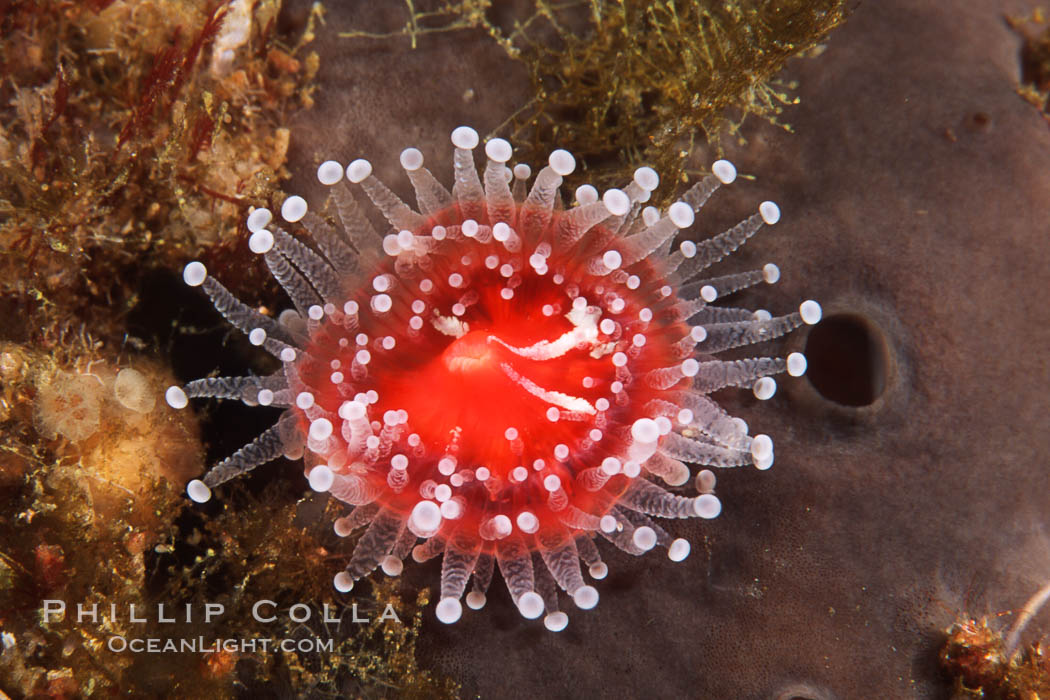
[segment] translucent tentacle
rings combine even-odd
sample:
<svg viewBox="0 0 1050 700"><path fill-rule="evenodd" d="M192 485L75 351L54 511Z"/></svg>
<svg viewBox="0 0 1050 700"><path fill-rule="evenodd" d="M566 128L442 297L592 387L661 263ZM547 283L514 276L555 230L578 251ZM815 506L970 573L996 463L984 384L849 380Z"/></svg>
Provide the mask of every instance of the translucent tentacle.
<svg viewBox="0 0 1050 700"><path fill-rule="evenodd" d="M524 597L531 593L535 595L534 577L531 556L528 548L519 536L511 536L499 541L496 546L497 550L497 563L509 591L516 604L521 608Z"/></svg>
<svg viewBox="0 0 1050 700"><path fill-rule="evenodd" d="M371 503L382 493L383 487L367 477L357 474L335 474L332 486L330 487L329 492L335 498L352 505L363 505Z"/></svg>
<svg viewBox="0 0 1050 700"><path fill-rule="evenodd" d="M544 543L541 538L540 554L546 566L560 587L571 595L575 595L578 590L585 585L582 576L579 563L580 559L574 540L566 530L559 533L558 541Z"/></svg>
<svg viewBox="0 0 1050 700"><path fill-rule="evenodd" d="M372 572L392 549L405 527L405 521L402 516L389 510L381 509L377 514L355 547L346 571L354 581Z"/></svg>
<svg viewBox="0 0 1050 700"><path fill-rule="evenodd" d="M485 193L479 178L474 161L473 151L469 149L456 147L454 153L454 184L452 192L453 196L459 203L461 211L465 218L473 219L481 223L485 214Z"/></svg>
<svg viewBox="0 0 1050 700"><path fill-rule="evenodd" d="M701 281L701 294L713 292L715 298L720 298L740 290L759 284L765 280L763 270L742 272L709 279Z"/></svg>
<svg viewBox="0 0 1050 700"><path fill-rule="evenodd" d="M396 231L404 230L419 231L425 226L426 220L423 216L413 210L385 185L373 175L369 175L359 182L368 197Z"/></svg>
<svg viewBox="0 0 1050 700"><path fill-rule="evenodd" d="M430 170L422 166L422 155L417 152L409 155L413 157L418 157L418 162L406 162L406 154L402 153L402 162L416 195L417 203L422 214L429 217L450 207L454 201L452 195L444 185L440 183Z"/></svg>
<svg viewBox="0 0 1050 700"><path fill-rule="evenodd" d="M701 362L693 386L697 391L706 394L728 386L750 386L756 379L784 372L786 368L786 363L783 359L763 357L742 360Z"/></svg>
<svg viewBox="0 0 1050 700"><path fill-rule="evenodd" d="M533 567L535 574L536 591L542 599L548 616L559 611L557 596L557 584L555 579L539 553L533 552Z"/></svg>
<svg viewBox="0 0 1050 700"><path fill-rule="evenodd" d="M570 247L578 241L593 227L609 218L610 214L609 210L603 202L599 201L579 206L567 211L557 223L557 239L559 246Z"/></svg>
<svg viewBox="0 0 1050 700"><path fill-rule="evenodd" d="M705 325L711 323L724 323L755 320L755 311L748 309L705 305L694 312L688 319L695 325ZM696 297L700 292L700 286L696 286ZM691 298L680 293L681 298Z"/></svg>
<svg viewBox="0 0 1050 700"><path fill-rule="evenodd" d="M503 163L489 159L484 172L485 197L488 217L491 224L503 222L512 227L515 223L517 206L512 195L507 177L508 170Z"/></svg>
<svg viewBox="0 0 1050 700"><path fill-rule="evenodd" d="M599 530L599 534L623 551L634 556L639 556L644 554L647 550L640 547L634 542L634 533L636 529L629 519L625 517L622 510L618 508L613 508L610 514L616 519L616 528L610 532L603 530Z"/></svg>
<svg viewBox="0 0 1050 700"><path fill-rule="evenodd" d="M475 564L471 594L474 598L468 597L468 604L472 607L481 607L484 603L484 598L487 593L494 572L495 558L491 553L486 552L482 552L479 556ZM480 600L477 596L481 596Z"/></svg>
<svg viewBox="0 0 1050 700"><path fill-rule="evenodd" d="M188 398L198 398L205 397L210 398L231 399L257 403L259 390L263 388L263 378L255 376L245 376L241 377L217 377L194 380L186 384L183 389Z"/></svg>
<svg viewBox="0 0 1050 700"><path fill-rule="evenodd" d="M791 314L764 321L756 320L740 322L709 324L704 326L707 333L707 338L697 344L697 352L712 354L728 349L756 343L780 337L804 324L801 315L796 312Z"/></svg>
<svg viewBox="0 0 1050 700"><path fill-rule="evenodd" d="M203 482L211 488L250 471L256 467L283 456L285 451L285 446L280 434L281 424L276 424L262 433L252 441L221 462L215 465L203 478Z"/></svg>
<svg viewBox="0 0 1050 700"><path fill-rule="evenodd" d="M575 538L577 549L581 559L592 571L597 566L604 566L599 552L591 535L580 535Z"/></svg>
<svg viewBox="0 0 1050 700"><path fill-rule="evenodd" d="M753 459L750 453L739 449L728 448L688 438L672 432L661 441L659 451L665 455L686 462L721 467L731 467L752 464Z"/></svg>
<svg viewBox="0 0 1050 700"><path fill-rule="evenodd" d="M657 222L640 233L627 239L618 245L622 254L624 267L628 266L647 257L666 242L671 240L680 228L669 216L665 216Z"/></svg>
<svg viewBox="0 0 1050 700"><path fill-rule="evenodd" d="M463 595L469 578L474 568L480 553L480 541L475 537L457 537L453 536L447 544L443 557L440 590L440 595L442 599L450 598L458 600Z"/></svg>
<svg viewBox="0 0 1050 700"><path fill-rule="evenodd" d="M341 537L346 537L354 531L372 522L379 510L379 505L374 503L371 503L363 505L357 506L347 515L339 518L335 521L334 526L336 534Z"/></svg>
<svg viewBox="0 0 1050 700"><path fill-rule="evenodd" d="M546 228L551 218L553 207L563 180L561 176L549 166L545 166L538 174L519 214L520 227L528 237L538 238Z"/></svg>
<svg viewBox="0 0 1050 700"><path fill-rule="evenodd" d="M636 511L665 518L691 518L697 516L696 503L696 498L684 497L672 494L645 479L634 479L621 499L621 503L627 507Z"/></svg>
<svg viewBox="0 0 1050 700"><path fill-rule="evenodd" d="M275 278L290 297L300 314L306 316L308 308L315 305L322 305L322 300L303 275L296 271L285 257L276 250L271 250L264 253L264 258L268 267Z"/></svg>
<svg viewBox="0 0 1050 700"><path fill-rule="evenodd" d="M746 435L739 421L733 418L715 402L706 396L690 392L676 392L673 396L674 402L683 409L688 410L691 415L689 424L727 447L743 448Z"/></svg>
<svg viewBox="0 0 1050 700"><path fill-rule="evenodd" d="M696 252L693 257L682 260L676 271L679 278L684 281L689 280L711 265L721 260L738 248L757 232L762 227L764 222L762 216L756 213L728 230L716 236L696 244ZM673 267L676 256L681 256L680 251L670 255Z"/></svg>
<svg viewBox="0 0 1050 700"><path fill-rule="evenodd" d="M690 476L690 470L682 461L667 456L657 451L642 465L645 470L660 478L670 486L679 486L686 483Z"/></svg>
<svg viewBox="0 0 1050 700"><path fill-rule="evenodd" d="M429 560L444 552L446 543L444 539L435 535L412 549L412 556L414 561L421 563Z"/></svg>
<svg viewBox="0 0 1050 700"><path fill-rule="evenodd" d="M274 243L278 251L297 267L325 302L333 303L342 302L341 286L332 267L320 256L303 243L287 234L284 230L278 228L274 234Z"/></svg>
<svg viewBox="0 0 1050 700"><path fill-rule="evenodd" d="M303 223L329 262L344 276L354 273L358 268L358 257L345 239L339 234L323 219L314 212L310 211L303 218Z"/></svg>
<svg viewBox="0 0 1050 700"><path fill-rule="evenodd" d="M354 196L345 183L341 182L331 188L331 196L336 208L337 215L349 241L360 254L367 258L375 258L381 251L381 239L359 206Z"/></svg>
<svg viewBox="0 0 1050 700"><path fill-rule="evenodd" d="M295 341L291 334L274 319L259 313L241 302L220 283L209 275L203 282L202 287L208 295L217 311L232 325L246 334L250 334L255 328L262 328L268 336L274 337L292 345Z"/></svg>

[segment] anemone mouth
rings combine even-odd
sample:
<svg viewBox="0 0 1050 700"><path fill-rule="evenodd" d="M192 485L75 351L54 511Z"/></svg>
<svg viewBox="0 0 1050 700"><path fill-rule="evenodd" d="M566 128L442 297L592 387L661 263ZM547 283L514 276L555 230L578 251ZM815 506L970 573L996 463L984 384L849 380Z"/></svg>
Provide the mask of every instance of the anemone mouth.
<svg viewBox="0 0 1050 700"><path fill-rule="evenodd" d="M773 338L820 319L820 306L810 300L783 317L710 303L754 283L775 283L781 274L772 263L756 271L701 278L703 272L781 216L772 201L728 231L705 241L671 244L715 190L735 179L734 167L723 160L664 212L644 206L659 177L646 167L621 191L579 187L573 208L556 207L562 178L576 166L570 153L556 150L527 191L528 166L506 167L513 149L502 139L489 140L483 177L474 166L477 132L463 126L453 132L455 185L450 193L424 166L421 152L407 148L400 160L417 194L418 212L400 200L373 176L370 162L356 159L344 171L390 222L391 233L377 236L332 160L321 165L317 178L330 188L334 214L328 221L310 211L304 199L290 196L280 210L286 224L305 227L317 250L284 231L264 209L249 215L250 250L262 256L297 308L275 321L240 304L196 261L183 270L186 284L202 287L225 317L283 363L275 376L196 380L165 395L171 407L182 408L192 396L220 396L287 408L277 425L187 487L193 501L208 500L211 488L281 454L304 458L309 485L355 507L334 524L340 537L367 525L335 587L342 592L378 567L395 576L408 553L418 562L443 554L439 620L458 621L468 578L475 582L467 607L481 607L496 566L523 617L544 617L548 630L560 631L568 620L558 609L557 587L567 592L581 610L597 604L598 590L584 583L581 561L595 580L608 573L593 542L597 535L635 556L660 546L674 562L688 557L688 542L673 539L653 518L717 517L721 510L709 469L696 474L696 496L679 496L658 485L681 486L690 479L689 465L771 467L773 442L765 435L749 436L745 422L727 415L708 395L724 387L743 386L765 400L775 393L774 373L804 374L805 357L718 360L720 351Z"/></svg>
<svg viewBox="0 0 1050 700"><path fill-rule="evenodd" d="M451 375L464 375L464 381L471 381L478 382L483 381L479 376L487 371L491 372L495 368L498 361L496 348L491 345L488 339L492 333L483 329L471 332L451 342L441 354L442 363Z"/></svg>

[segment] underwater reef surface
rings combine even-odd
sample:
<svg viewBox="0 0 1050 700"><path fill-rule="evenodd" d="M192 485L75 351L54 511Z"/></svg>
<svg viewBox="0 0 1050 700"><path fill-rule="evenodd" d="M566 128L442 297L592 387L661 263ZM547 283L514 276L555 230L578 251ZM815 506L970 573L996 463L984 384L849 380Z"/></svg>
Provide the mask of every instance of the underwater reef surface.
<svg viewBox="0 0 1050 700"><path fill-rule="evenodd" d="M821 301L826 320L807 333L749 350L756 355L804 351L811 362L807 378L782 382L773 400L761 403L744 392L726 392L718 401L777 442L777 462L768 473L746 468L718 472L722 515L709 523L672 522L671 533L692 540L693 554L681 565L660 556L634 558L604 547L611 574L597 585L603 602L595 611L573 611L568 629L556 634L523 622L504 590L496 585L485 610L448 627L432 615L438 562L406 567L401 584L377 573L352 601L401 595L412 623L389 635L378 625L344 641L339 654L272 659L102 656L96 627L39 626L37 610L18 605L48 595L130 601L176 593L249 605L255 592L328 601L336 562L344 560L318 499L294 504L305 488L297 464L282 462L258 469L251 494L231 489L221 509L182 508L182 484L206 451L221 459L257 431L260 412L224 406L174 418L160 400L163 385L214 370L242 373L250 348L239 338L223 349L211 308L199 321L173 263L192 252L186 240L159 241L148 262L154 271L131 322L124 319L132 301L61 308L110 345L63 360L52 347L0 346L0 399L5 431L22 419L35 466L1 441L0 490L17 495L0 514L5 543L0 550L0 694L67 697L100 689L174 696L314 697L335 689L347 695L433 697L438 690L467 697L663 697L812 699L973 697L940 668L949 626L986 616L993 632L1007 629L1027 600L1050 579L1047 472L1050 244L1050 136L1045 115L1019 95L1022 37L1006 18L1032 12L1034 0L861 1L816 58L788 63L801 102L776 115L794 134L753 117L721 142L742 175L698 216L698 231L716 233L737 222L765 197L780 203L784 219L733 255L733 271L778 262L782 288L753 288L732 301L782 314L803 297ZM245 235L231 211L279 187L319 202L315 168L324 159L370 158L380 179L410 197L397 154L413 144L446 182L452 128L468 123L487 136L530 100L530 73L478 29L381 39L338 36L347 29L396 34L413 3L328 2L321 25L318 4L291 0L274 26L258 18L278 11L276 1L255 6L257 30L269 38L235 57L286 99L256 114L273 138L231 122L239 141L257 139L250 162L273 161L236 200L209 204L204 189L188 201L227 223L193 226L218 274L252 296L252 303L284 303L253 276ZM32 323L23 294L3 304L5 342ZM175 367L160 366L148 341L120 340L123 323L133 335L160 337ZM535 4L523 0L490 9L501 27ZM1050 611L1038 611L1022 641L1045 640ZM609 176L608 162L579 153L583 175ZM235 161L236 148L216 131L215 159ZM300 66L286 53L313 25ZM719 152L699 146L690 167L706 168ZM133 248L134 239L114 239L107 255ZM183 190L145 179L169 199ZM94 0L88 5L123 12L124 4ZM64 81L54 78L55 120ZM50 464L45 447L65 455L61 464ZM179 468L159 476L140 465ZM79 442L85 426L100 433ZM169 143L166 126L152 138Z"/></svg>
<svg viewBox="0 0 1050 700"><path fill-rule="evenodd" d="M1050 318L1044 292L1050 287L1050 130L1038 111L1017 96L1020 41L1003 17L1030 10L1034 3L881 1L860 3L818 59L790 63L802 103L784 113L795 134L753 120L743 131L750 141L727 155L758 181L738 184L737 211L724 198L704 211L703 223L715 233L758 197L775 198L785 213L781 224L743 249L741 265L777 260L784 274L778 290L753 290L740 302L751 307L811 296L821 301L829 320L810 336L811 382L786 383L768 405L731 395L727 408L778 440L777 462L768 474L746 469L720 475L724 514L713 523L677 523L674 532L694 541L694 554L684 565L608 552L611 574L601 585L603 604L597 611L574 614L569 628L558 636L522 623L506 595L495 594L486 611L446 627L428 617L421 640L424 661L460 681L465 696L505 697L947 698L951 685L937 664L944 631L955 619L1016 610L1050 578L1048 461L1050 397L1045 385ZM370 157L384 181L401 182L396 155L404 143L418 145L432 164L448 162L447 134L459 122L492 129L525 98L524 72L482 39L458 35L402 53L385 46L326 47L317 107L292 128L301 137L292 157L293 172L308 173L321 157ZM408 567L406 577L423 583L434 579L429 567ZM1046 629L1050 614L1043 610L1028 631L1029 641ZM805 334L790 339L786 349L803 349ZM342 10L333 4L328 22L339 26Z"/></svg>

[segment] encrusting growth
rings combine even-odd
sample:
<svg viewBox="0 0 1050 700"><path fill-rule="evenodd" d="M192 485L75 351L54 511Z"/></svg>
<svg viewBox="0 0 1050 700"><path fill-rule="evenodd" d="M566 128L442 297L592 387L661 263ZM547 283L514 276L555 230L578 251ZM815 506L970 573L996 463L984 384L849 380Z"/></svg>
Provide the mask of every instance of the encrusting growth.
<svg viewBox="0 0 1050 700"><path fill-rule="evenodd" d="M584 610L596 605L599 592L584 580L581 562L594 580L608 573L594 541L597 536L636 556L660 545L675 562L689 555L689 542L671 537L653 518L714 518L722 511L710 469L695 474L696 496L669 492L691 480L689 464L767 469L774 462L772 441L726 413L710 396L722 387L749 387L760 400L773 396L777 372L800 376L807 366L802 354L721 361L717 352L778 337L821 316L813 300L784 316L710 304L733 291L780 278L777 266L708 278L703 273L781 215L772 201L733 228L705 241L672 243L716 189L737 176L733 165L723 160L664 212L645 204L660 180L653 169L640 168L626 187L600 193L587 184L575 190L575 207L563 208L559 187L576 166L572 154L557 149L534 179L527 164L510 166L512 146L500 138L486 142L484 171L475 167L476 131L461 126L452 132L454 184L450 192L423 164L423 154L410 147L400 157L419 204L413 210L374 176L368 160L322 163L317 178L331 188L332 222L313 212L299 196L285 200L279 222L264 208L249 215L250 249L262 257L295 306L275 320L240 303L197 261L184 268L186 284L202 287L226 319L284 364L273 376L200 379L167 391L168 404L182 409L191 397L229 398L286 408L277 424L187 487L190 498L203 503L220 484L276 457L303 458L309 485L354 507L334 524L339 536L367 526L334 586L344 592L377 567L396 577L409 553L418 562L443 554L438 619L449 624L461 618L463 597L470 608L481 608L496 567L521 613L558 631L569 621L558 602L558 587ZM390 224L390 234L380 236L365 217L343 175L375 205ZM312 247L284 230L300 226L310 233Z"/></svg>

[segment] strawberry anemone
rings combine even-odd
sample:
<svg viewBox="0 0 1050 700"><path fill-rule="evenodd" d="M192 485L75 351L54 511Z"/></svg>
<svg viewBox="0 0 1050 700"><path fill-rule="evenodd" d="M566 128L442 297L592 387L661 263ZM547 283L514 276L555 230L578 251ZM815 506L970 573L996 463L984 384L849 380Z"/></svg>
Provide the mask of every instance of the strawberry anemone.
<svg viewBox="0 0 1050 700"><path fill-rule="evenodd" d="M508 166L513 148L502 138L487 141L484 172L475 169L476 131L462 126L452 133L454 184L450 192L423 164L422 153L410 147L400 157L419 204L413 210L376 178L368 161L324 162L317 179L330 188L330 217L318 215L297 195L283 202L280 223L264 208L248 217L250 241L295 305L275 320L239 302L197 261L184 267L185 282L203 289L226 319L283 363L273 376L203 378L167 391L168 404L182 409L191 397L218 397L286 408L277 424L187 487L193 501L207 501L214 487L275 457L303 458L309 486L354 507L334 524L341 537L366 527L334 585L342 593L377 568L398 576L408 555L418 562L443 555L437 618L449 624L461 618L463 594L469 608L481 608L496 568L525 618L543 617L548 630L563 630L569 618L557 607L559 587L583 610L597 604L598 590L583 579L607 575L594 539L602 537L632 555L663 547L674 562L688 557L689 542L671 537L653 518L714 518L721 512L713 471L688 466L770 468L773 442L726 413L710 396L722 387L744 387L767 399L777 388L771 374L805 372L804 356L718 359L720 351L777 337L820 318L820 306L809 300L784 317L711 303L742 288L779 279L777 266L708 278L703 273L781 215L772 201L726 232L700 242L681 235L716 188L734 181L736 169L723 159L664 212L645 205L660 179L651 168L640 168L626 187L599 194L591 185L577 187L570 209L561 204L561 181L576 168L572 154L557 149L534 179L528 165ZM346 181L362 190L390 225L387 235L378 234ZM305 230L312 246L284 230ZM681 493L692 478L696 493Z"/></svg>

